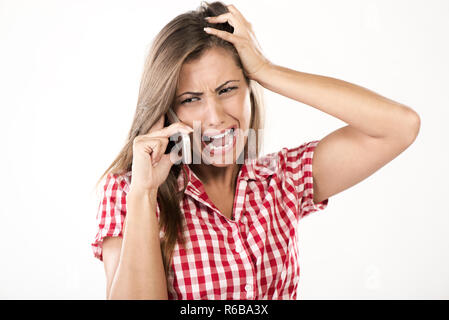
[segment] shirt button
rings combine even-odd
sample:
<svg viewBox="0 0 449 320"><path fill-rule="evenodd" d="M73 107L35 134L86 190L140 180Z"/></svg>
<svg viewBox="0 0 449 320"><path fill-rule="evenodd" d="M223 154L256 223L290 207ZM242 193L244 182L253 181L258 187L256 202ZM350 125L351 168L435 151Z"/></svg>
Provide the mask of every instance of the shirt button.
<svg viewBox="0 0 449 320"><path fill-rule="evenodd" d="M246 285L245 286L245 291L247 291L247 292L251 290L252 290L252 285L248 284Z"/></svg>
<svg viewBox="0 0 449 320"><path fill-rule="evenodd" d="M237 244L235 247L235 251L238 253L240 253L242 251L242 247L241 246Z"/></svg>

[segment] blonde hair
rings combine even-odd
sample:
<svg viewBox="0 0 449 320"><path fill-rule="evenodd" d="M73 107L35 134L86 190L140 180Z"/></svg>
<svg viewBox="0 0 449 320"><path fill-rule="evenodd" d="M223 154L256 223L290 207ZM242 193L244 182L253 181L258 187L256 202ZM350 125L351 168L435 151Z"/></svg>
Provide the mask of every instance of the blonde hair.
<svg viewBox="0 0 449 320"><path fill-rule="evenodd" d="M211 48L218 47L226 49L232 56L237 66L242 70L246 82L250 89L251 111L250 129L255 130L256 140L256 156L259 156L262 140L261 134L265 112L263 100L263 90L257 82L249 79L243 67L238 53L233 44L217 37L206 33L203 28L211 25L203 18L209 16L216 16L228 12L226 5L221 2L208 3L203 1L198 9L181 14L176 17L163 27L154 39L145 61L139 89L137 105L131 127L125 144L115 159L98 180L97 186L107 174L123 174L131 170L133 155L133 140L139 135L146 134L161 116L165 116L169 109L173 107L180 71L183 64L200 58L205 51ZM182 235L183 216L179 204L182 199L186 185L181 192L178 192L177 178L181 170L186 178L184 183L187 183L187 176L181 165L173 165L166 180L158 189L157 199L160 209L160 227L164 232L164 237L161 242L165 272L167 276L175 243L185 244ZM233 33L233 27L227 23L213 24L214 28ZM245 146L245 154L248 146Z"/></svg>

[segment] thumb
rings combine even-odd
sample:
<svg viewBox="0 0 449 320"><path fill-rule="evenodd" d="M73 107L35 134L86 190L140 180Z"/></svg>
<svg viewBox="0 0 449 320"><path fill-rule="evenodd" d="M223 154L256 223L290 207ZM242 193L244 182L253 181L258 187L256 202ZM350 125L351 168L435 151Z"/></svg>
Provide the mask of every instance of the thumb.
<svg viewBox="0 0 449 320"><path fill-rule="evenodd" d="M160 167L161 170L165 172L168 172L174 163L175 164L179 164L182 157L179 156L173 153L168 153L170 154L166 154L162 155L162 156L157 164L157 167Z"/></svg>

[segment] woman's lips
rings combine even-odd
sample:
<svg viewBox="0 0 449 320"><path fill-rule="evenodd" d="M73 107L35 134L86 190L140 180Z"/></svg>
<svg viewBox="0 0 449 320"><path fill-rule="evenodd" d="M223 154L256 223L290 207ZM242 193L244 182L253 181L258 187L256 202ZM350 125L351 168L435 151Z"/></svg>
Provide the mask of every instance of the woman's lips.
<svg viewBox="0 0 449 320"><path fill-rule="evenodd" d="M232 135L232 139L233 140L229 141L230 140L229 136L224 136L226 137L221 138L224 145L229 144L226 148L220 147L216 147L214 150L211 146L213 145L211 141L205 141L202 139L203 150L208 151L209 154L212 155L216 154L225 153L229 150L233 148L234 148L235 144L236 144L237 134L238 131L236 126L230 128L234 129L233 130Z"/></svg>
<svg viewBox="0 0 449 320"><path fill-rule="evenodd" d="M237 127L237 125L234 125L220 131L216 130L212 131L210 131L203 133L203 138L206 138L208 141L210 136L211 137L219 135L224 133L231 129L234 129L234 131Z"/></svg>
<svg viewBox="0 0 449 320"><path fill-rule="evenodd" d="M230 130L231 128L233 131L232 133L234 136L237 128L237 124L226 129L220 131L216 131L216 133L214 134L203 134L202 137L202 145L205 147L213 142L214 139L209 137L211 137L218 136L223 134ZM226 139L229 134L228 134L218 139ZM224 141L225 143L227 142L225 141Z"/></svg>

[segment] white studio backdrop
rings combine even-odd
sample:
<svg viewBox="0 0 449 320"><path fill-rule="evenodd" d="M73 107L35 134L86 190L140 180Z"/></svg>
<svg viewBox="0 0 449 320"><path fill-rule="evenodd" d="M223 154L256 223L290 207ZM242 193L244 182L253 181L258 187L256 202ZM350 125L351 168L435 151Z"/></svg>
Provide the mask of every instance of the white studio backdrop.
<svg viewBox="0 0 449 320"><path fill-rule="evenodd" d="M162 27L178 14L197 8L201 1L26 1L0 1L0 165L2 172L0 218L0 299L105 299L105 277L102 263L93 257L90 245L95 235L97 200L93 187L100 175L112 161L124 143L133 116L144 58L152 40ZM447 77L449 73L449 1L355 1L236 1L225 3L234 4L252 24L264 53L272 62L295 70L334 77L360 85L413 108L421 116L421 131L413 145L366 180L330 198L328 208L303 219L300 224L300 299L449 299L449 211L447 203L449 174L448 129L449 91ZM320 138L346 124L311 107L265 90L267 113L265 154Z"/></svg>

